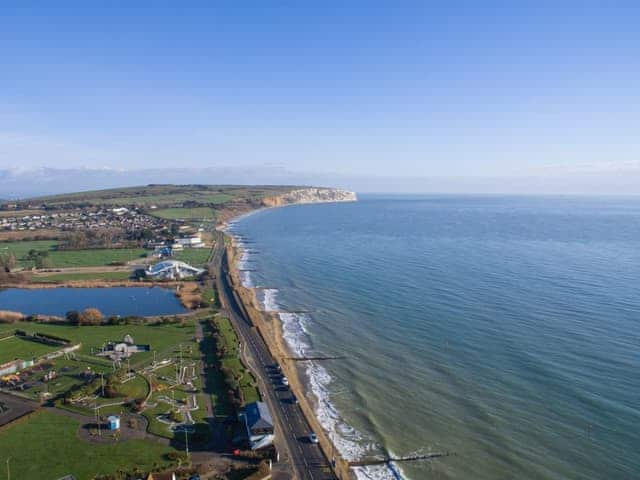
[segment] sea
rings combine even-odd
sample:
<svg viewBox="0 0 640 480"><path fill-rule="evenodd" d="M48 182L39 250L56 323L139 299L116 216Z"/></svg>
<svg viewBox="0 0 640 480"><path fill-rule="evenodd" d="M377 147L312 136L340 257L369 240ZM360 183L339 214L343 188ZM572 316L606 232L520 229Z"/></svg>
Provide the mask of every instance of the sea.
<svg viewBox="0 0 640 480"><path fill-rule="evenodd" d="M301 205L259 211L229 225L243 247L244 284L257 288L265 310L278 311L289 347L297 355L339 357L307 364L304 378L321 422L345 457L355 460L380 458L399 459L382 465L357 468L358 479L580 479L607 480L640 478L640 198L582 197L360 195L359 202ZM401 461L406 457L434 455L431 459Z"/></svg>

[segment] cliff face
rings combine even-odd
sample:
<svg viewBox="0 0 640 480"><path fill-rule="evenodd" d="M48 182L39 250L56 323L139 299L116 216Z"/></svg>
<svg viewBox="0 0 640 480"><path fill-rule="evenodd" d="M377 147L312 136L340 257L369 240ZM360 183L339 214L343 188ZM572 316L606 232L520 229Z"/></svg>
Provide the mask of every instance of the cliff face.
<svg viewBox="0 0 640 480"><path fill-rule="evenodd" d="M358 201L355 192L331 188L322 188L310 187L308 188L297 189L277 196L267 197L263 199L263 206L272 207L295 204L334 202L341 202Z"/></svg>

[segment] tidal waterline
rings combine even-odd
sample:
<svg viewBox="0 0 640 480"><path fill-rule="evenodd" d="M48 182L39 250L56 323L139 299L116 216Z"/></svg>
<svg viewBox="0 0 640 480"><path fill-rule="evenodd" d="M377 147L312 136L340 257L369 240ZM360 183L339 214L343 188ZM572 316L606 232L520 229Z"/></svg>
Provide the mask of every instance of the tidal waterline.
<svg viewBox="0 0 640 480"><path fill-rule="evenodd" d="M433 461L398 465L403 475L414 480L425 478L634 478L640 470L640 380L640 200L603 198L365 196L358 203L295 206L256 213L233 225L232 230L251 240L256 253L246 255L252 267L250 283L268 288L264 300L271 310L309 310L308 314L282 314L288 341L297 349L347 358L314 365L308 369L310 389L320 398L318 412L344 452L353 458L378 454L406 455L418 452L452 452L456 455ZM360 472L361 477L391 478L390 470L378 468Z"/></svg>

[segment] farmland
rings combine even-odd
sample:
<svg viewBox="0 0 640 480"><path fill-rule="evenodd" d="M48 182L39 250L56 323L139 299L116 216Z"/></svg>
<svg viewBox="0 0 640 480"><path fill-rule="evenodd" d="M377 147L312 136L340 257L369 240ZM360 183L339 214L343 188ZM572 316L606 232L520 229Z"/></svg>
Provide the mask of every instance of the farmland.
<svg viewBox="0 0 640 480"><path fill-rule="evenodd" d="M144 186L65 194L31 199L30 203L37 203L50 207L65 205L133 206L146 207L154 206L160 209L165 208L184 207L186 203L190 203L192 207L205 206L218 206L234 201L258 201L268 195L274 195L291 190L291 187L274 187L268 186L258 187L202 185L151 185Z"/></svg>

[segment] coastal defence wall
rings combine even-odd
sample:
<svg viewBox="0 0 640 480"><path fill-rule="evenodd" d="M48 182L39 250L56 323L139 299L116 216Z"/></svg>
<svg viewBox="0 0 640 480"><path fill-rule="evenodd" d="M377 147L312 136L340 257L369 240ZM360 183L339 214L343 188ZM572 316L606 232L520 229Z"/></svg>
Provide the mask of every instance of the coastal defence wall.
<svg viewBox="0 0 640 480"><path fill-rule="evenodd" d="M256 296L255 290L242 285L241 277L236 265L236 260L241 254L241 250L233 245L231 241L226 244L229 273L233 289L251 321L264 340L272 355L281 366L284 374L288 377L291 389L298 399L300 408L309 424L318 437L320 447L333 466L336 476L341 480L354 480L355 476L350 468L349 463L339 452L316 417L312 398L307 395L307 390L301 380L301 373L298 369L295 361L286 360L292 356L284 339L281 321L277 314L263 311Z"/></svg>

